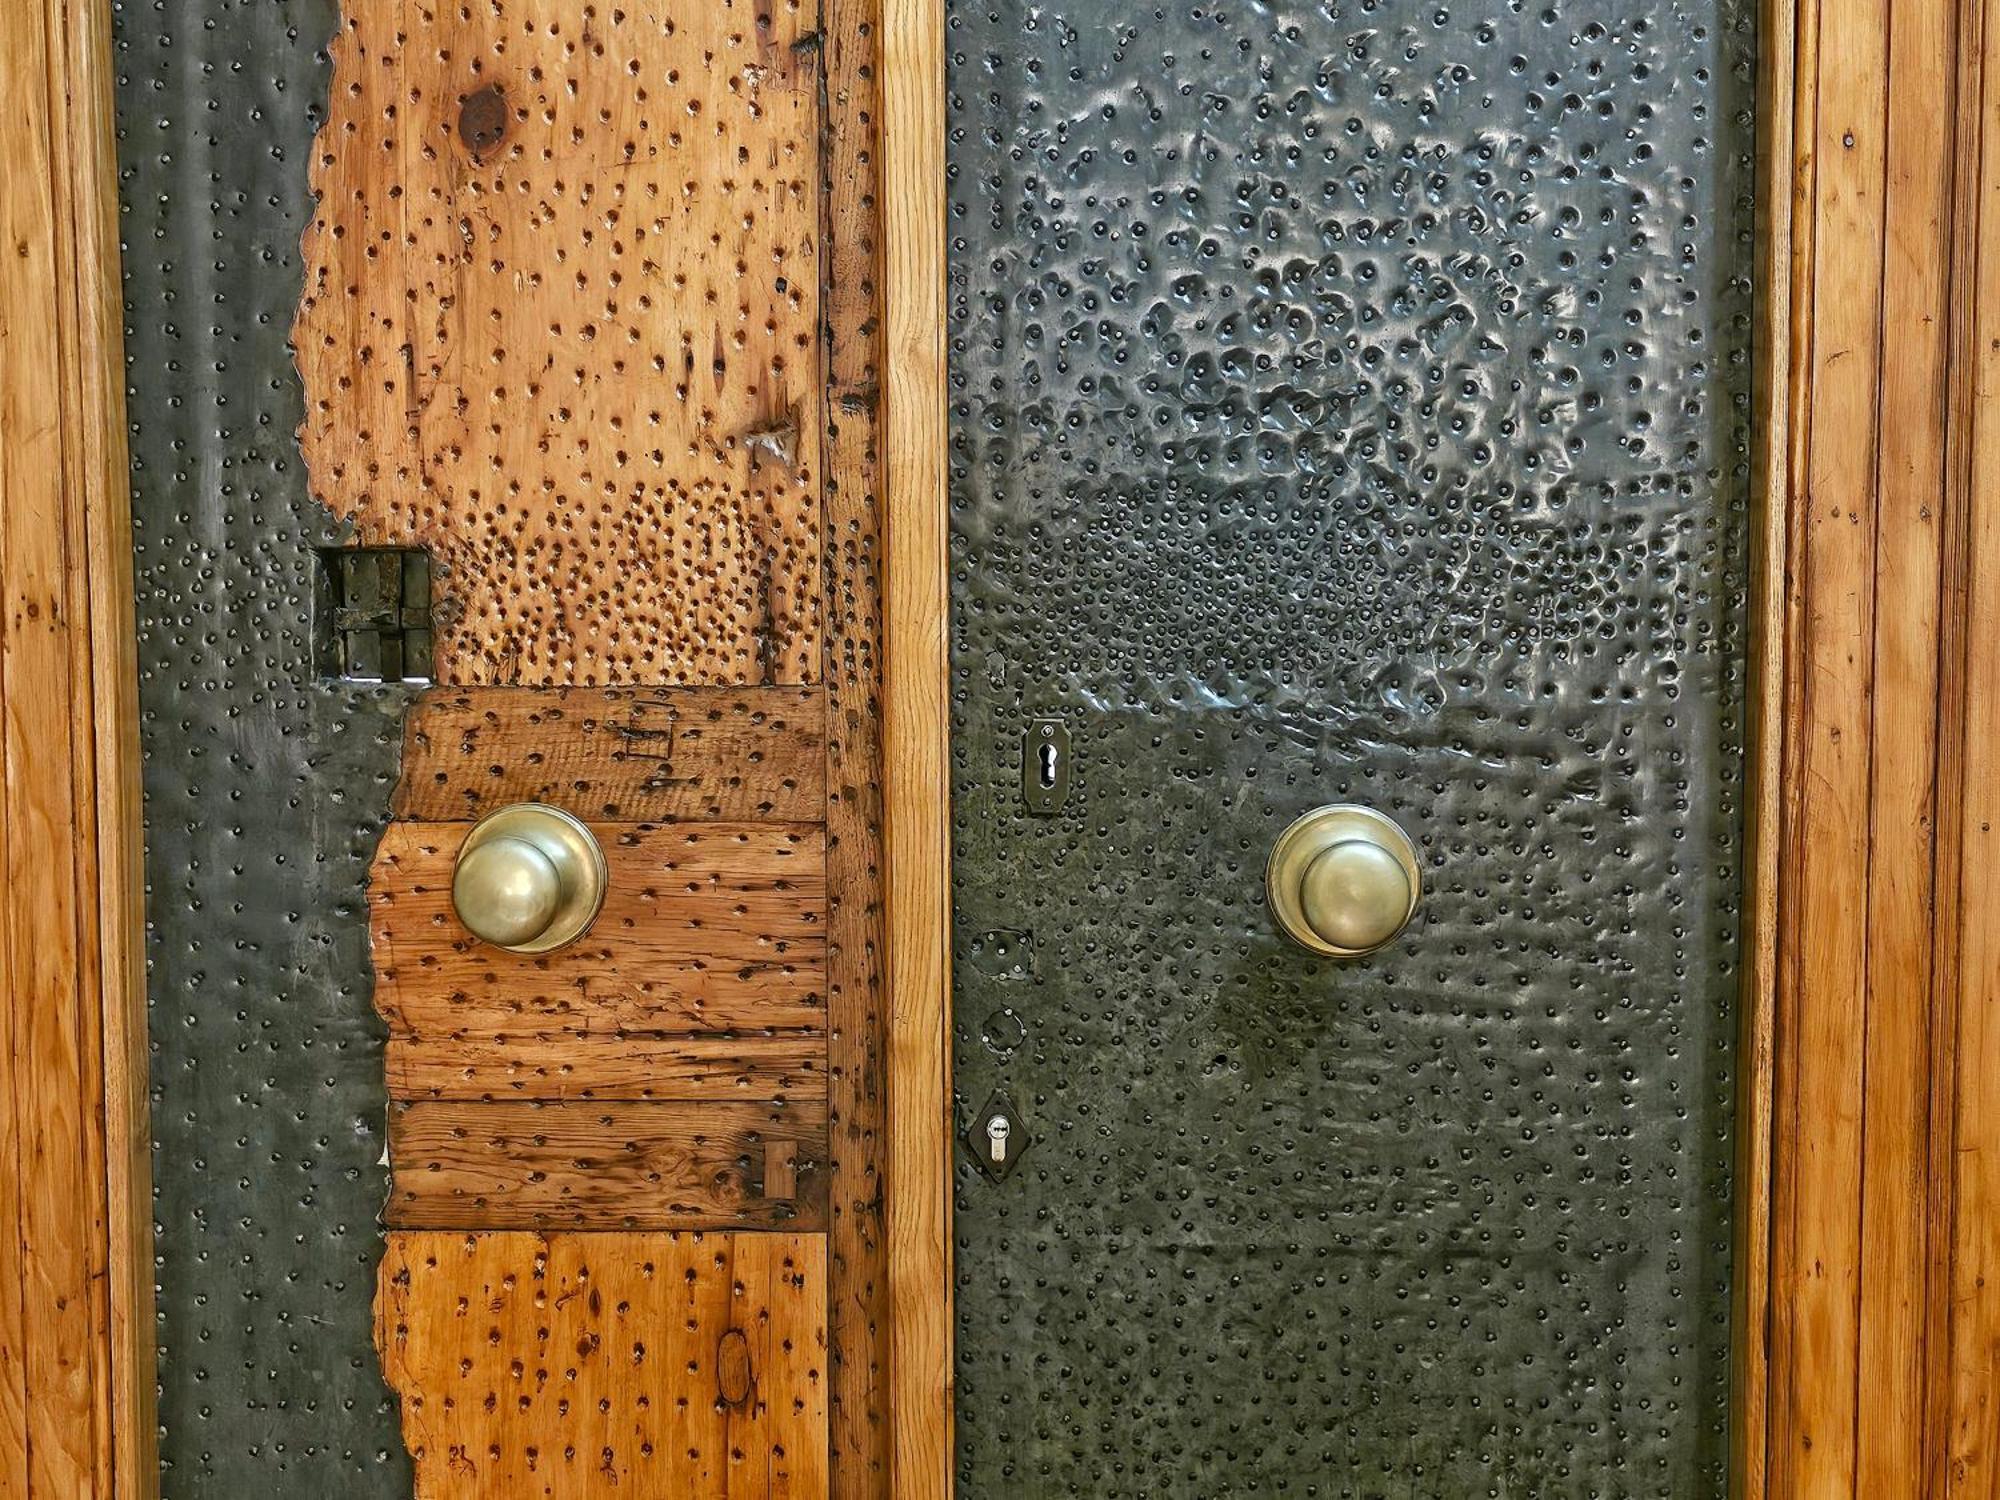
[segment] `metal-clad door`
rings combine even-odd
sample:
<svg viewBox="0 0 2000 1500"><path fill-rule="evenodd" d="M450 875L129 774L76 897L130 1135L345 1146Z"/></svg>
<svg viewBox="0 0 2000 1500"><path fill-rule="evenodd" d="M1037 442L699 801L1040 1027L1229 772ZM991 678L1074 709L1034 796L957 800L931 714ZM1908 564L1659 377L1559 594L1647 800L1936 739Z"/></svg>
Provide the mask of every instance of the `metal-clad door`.
<svg viewBox="0 0 2000 1500"><path fill-rule="evenodd" d="M1741 872L1749 421L1753 39L1745 5L1327 3L1031 8L955 1L949 7L952 623L958 1483L963 1496L1721 1496L1726 1486L1734 1022ZM1410 926L1372 957L1324 959L1285 939L1266 906L1265 859L1288 823L1324 803L1361 803L1391 817L1415 842L1424 891ZM995 1170L985 1128L1007 1120L1007 1159ZM1051 786L1042 744L1064 747Z"/></svg>

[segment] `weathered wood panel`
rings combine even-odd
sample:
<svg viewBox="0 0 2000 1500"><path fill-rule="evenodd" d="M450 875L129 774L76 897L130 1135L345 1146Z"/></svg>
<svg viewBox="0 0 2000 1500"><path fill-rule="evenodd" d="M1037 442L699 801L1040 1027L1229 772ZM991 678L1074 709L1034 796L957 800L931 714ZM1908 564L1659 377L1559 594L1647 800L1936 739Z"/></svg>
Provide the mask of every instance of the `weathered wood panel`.
<svg viewBox="0 0 2000 1500"><path fill-rule="evenodd" d="M440 565L434 658L439 682L543 684L812 682L819 675L818 76L811 7L638 3L581 10L560 0L499 0L473 7L358 0L345 9L328 109L311 170L320 205L305 242L305 291L293 333L307 404L300 438L315 492L367 542L426 546Z"/></svg>
<svg viewBox="0 0 2000 1500"><path fill-rule="evenodd" d="M825 811L824 693L815 687L434 690L421 697L405 727L403 767L392 810L399 820L471 820L512 802L538 801L561 805L581 816L613 823L697 820L818 822Z"/></svg>
<svg viewBox="0 0 2000 1500"><path fill-rule="evenodd" d="M823 1228L825 1213L826 1112L822 1100L786 1102L556 1103L490 1102L421 1102L392 1105L389 1136L394 1185L387 1216L392 1227L474 1229Z"/></svg>
<svg viewBox="0 0 2000 1500"><path fill-rule="evenodd" d="M378 1342L389 1384L400 1393L403 1430L417 1468L416 1500L637 1497L683 1500L817 1500L826 1493L825 1252L822 1238L798 1235L428 1233L391 1233L377 1297Z"/></svg>
<svg viewBox="0 0 2000 1500"><path fill-rule="evenodd" d="M395 1034L423 1038L819 1029L824 1019L826 858L823 830L804 824L594 825L611 871L605 906L591 932L570 947L538 957L513 955L477 942L459 925L449 903L453 864L464 824L393 823L380 844L370 886L377 1006Z"/></svg>
<svg viewBox="0 0 2000 1500"><path fill-rule="evenodd" d="M828 0L824 7L829 93L822 204L827 338L821 359L827 388L825 666L828 706L826 815L829 845L829 1096L834 1163L829 1226L832 1486L833 1500L882 1500L891 1494L887 1203L887 965L883 704L887 636L883 605L889 553L889 507L881 483L881 407L884 389L881 129L883 34L881 0Z"/></svg>
<svg viewBox="0 0 2000 1500"><path fill-rule="evenodd" d="M426 1038L390 1037L385 1061L390 1094L396 1099L481 1100L486 1099L603 1100L824 1099L826 1091L826 1037L815 1031L686 1036L608 1035L558 1031L547 1035Z"/></svg>

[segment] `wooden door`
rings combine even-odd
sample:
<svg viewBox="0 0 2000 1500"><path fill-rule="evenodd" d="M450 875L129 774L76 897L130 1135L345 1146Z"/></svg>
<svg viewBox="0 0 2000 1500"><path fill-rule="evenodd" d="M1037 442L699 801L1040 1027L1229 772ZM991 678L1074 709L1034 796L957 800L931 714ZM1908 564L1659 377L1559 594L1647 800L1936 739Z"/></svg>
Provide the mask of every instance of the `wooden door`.
<svg viewBox="0 0 2000 1500"><path fill-rule="evenodd" d="M318 198L294 340L307 403L302 448L315 493L367 545L422 549L437 582L430 688L409 712L392 815L368 879L377 1009L388 1025L390 1232L377 1286L377 1343L423 1496L632 1493L811 1497L882 1492L878 1394L880 1042L876 673L879 587L871 448L874 306L860 38L830 46L829 15L792 3L574 5L508 0L475 8L348 6L313 167ZM562 952L525 958L470 941L448 901L454 852L471 821L509 802L543 802L586 819L609 858L609 895L593 929Z"/></svg>
<svg viewBox="0 0 2000 1500"><path fill-rule="evenodd" d="M155 483L177 394L153 360L188 357L172 316L136 330L142 656L157 929L154 1012L161 1152L163 1447L171 1490L472 1495L885 1495L880 663L882 543L875 454L878 343L871 30L838 2L355 4L325 38L272 35L267 14L221 36L185 16L160 20L161 159L200 160L250 197L247 233L281 251L269 277L227 235L210 250L216 341L188 398L203 415L185 488ZM580 818L604 853L608 890L589 932L553 952L519 953L476 938L452 896L460 845L483 816L534 803ZM165 248L134 273L172 307L195 241L177 188L129 197ZM268 390L280 415L296 394L298 447L237 491L229 476L257 466L232 418ZM182 607L246 644L225 682L192 665ZM127 136L150 129L128 80ZM202 140L204 100L227 122Z"/></svg>

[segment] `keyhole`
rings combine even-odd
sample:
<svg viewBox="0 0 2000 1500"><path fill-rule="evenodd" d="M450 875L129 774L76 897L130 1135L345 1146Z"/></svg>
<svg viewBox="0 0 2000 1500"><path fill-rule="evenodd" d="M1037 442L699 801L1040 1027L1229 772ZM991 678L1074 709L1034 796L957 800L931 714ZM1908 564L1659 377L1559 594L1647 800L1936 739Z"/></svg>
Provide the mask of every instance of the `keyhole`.
<svg viewBox="0 0 2000 1500"><path fill-rule="evenodd" d="M1058 751L1054 744L1045 742L1039 746L1040 764L1040 784L1044 790L1053 790L1057 783L1057 769Z"/></svg>

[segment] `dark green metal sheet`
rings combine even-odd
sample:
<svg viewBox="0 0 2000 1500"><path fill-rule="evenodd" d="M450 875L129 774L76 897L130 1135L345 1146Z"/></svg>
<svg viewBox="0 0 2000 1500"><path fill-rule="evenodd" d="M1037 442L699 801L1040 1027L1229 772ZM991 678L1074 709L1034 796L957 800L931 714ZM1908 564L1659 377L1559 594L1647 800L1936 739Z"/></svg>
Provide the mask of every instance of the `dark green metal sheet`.
<svg viewBox="0 0 2000 1500"><path fill-rule="evenodd" d="M409 1496L412 1478L372 1348L371 1305L386 1186L381 1032L372 1010L363 884L396 773L405 690L322 680L313 659L318 549L342 539L309 494L294 435L302 404L286 337L300 290L299 238L311 212L306 167L326 85L333 5L280 0L123 0L116 6L117 89L136 541L147 857L161 1443L166 1500Z"/></svg>
<svg viewBox="0 0 2000 1500"><path fill-rule="evenodd" d="M1028 1128L1027 1154L996 1184L961 1144L956 1219L960 1494L971 1500L1239 1497L1718 1497L1726 1487L1731 1124L1741 862L1749 425L1753 35L1741 0L1465 6L1434 1L1051 7L949 3L956 1079L961 1130L998 1093ZM1279 938L1262 902L1263 855L1294 815L1334 799L1372 803L1420 840L1430 889L1416 922L1387 952L1355 963L1315 960ZM1053 816L1026 805L1021 736L1040 717L1069 732L1072 784Z"/></svg>

